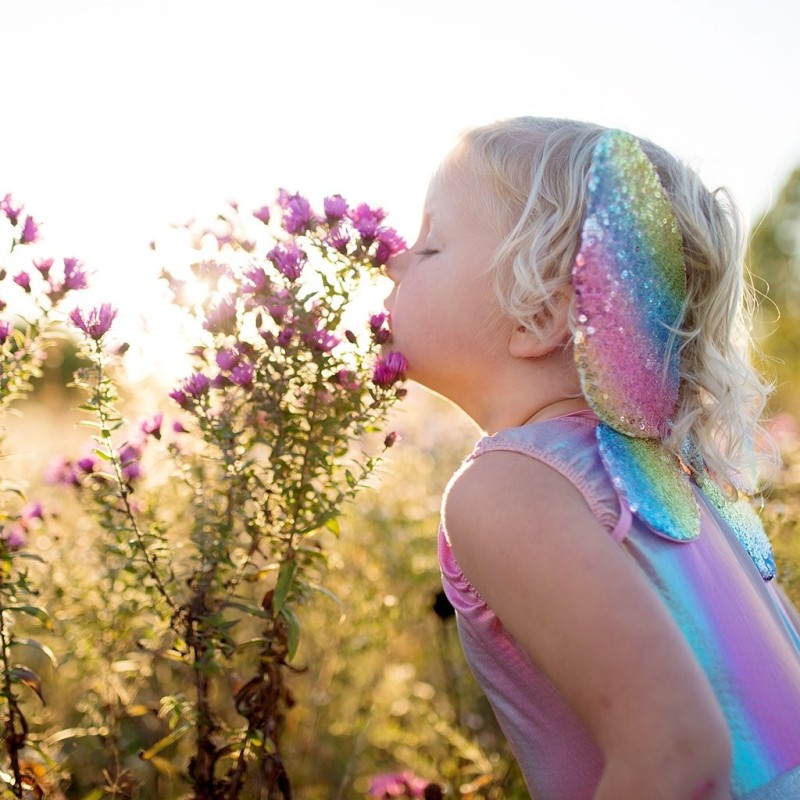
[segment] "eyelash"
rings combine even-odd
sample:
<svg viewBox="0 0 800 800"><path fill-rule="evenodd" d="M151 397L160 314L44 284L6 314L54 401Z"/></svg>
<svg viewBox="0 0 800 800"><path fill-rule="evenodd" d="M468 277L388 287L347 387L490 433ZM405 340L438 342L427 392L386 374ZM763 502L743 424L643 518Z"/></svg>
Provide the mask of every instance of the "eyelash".
<svg viewBox="0 0 800 800"><path fill-rule="evenodd" d="M438 250L432 249L424 249L416 252L417 255L423 256L427 256L435 254L439 252Z"/></svg>

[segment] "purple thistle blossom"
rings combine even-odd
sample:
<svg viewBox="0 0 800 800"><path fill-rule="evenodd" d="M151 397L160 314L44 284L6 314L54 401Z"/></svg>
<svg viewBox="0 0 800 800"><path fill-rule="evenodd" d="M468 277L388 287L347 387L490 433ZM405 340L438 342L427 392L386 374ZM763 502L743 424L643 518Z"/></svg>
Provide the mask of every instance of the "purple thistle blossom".
<svg viewBox="0 0 800 800"><path fill-rule="evenodd" d="M383 344L387 342L391 339L391 333L388 327L383 327L388 319L388 314L384 313L370 315L369 324L374 340L377 344Z"/></svg>
<svg viewBox="0 0 800 800"><path fill-rule="evenodd" d="M326 245L341 253L345 253L350 240L350 234L340 226L336 226L330 230L323 240Z"/></svg>
<svg viewBox="0 0 800 800"><path fill-rule="evenodd" d="M231 371L230 378L231 382L236 385L244 388L248 388L252 386L255 375L255 370L253 364L247 361L243 361L235 366Z"/></svg>
<svg viewBox="0 0 800 800"><path fill-rule="evenodd" d="M26 271L22 271L13 277L13 282L20 286L26 293L30 293L31 289L30 276Z"/></svg>
<svg viewBox="0 0 800 800"><path fill-rule="evenodd" d="M222 348L216 355L215 361L221 370L230 371L240 363L240 354L235 350L231 348Z"/></svg>
<svg viewBox="0 0 800 800"><path fill-rule="evenodd" d="M304 337L306 344L319 352L328 352L340 343L340 339L324 328L317 328L312 332Z"/></svg>
<svg viewBox="0 0 800 800"><path fill-rule="evenodd" d="M31 216L27 216L24 223L22 233L20 239L20 244L28 244L36 242L39 238L38 230L38 226Z"/></svg>
<svg viewBox="0 0 800 800"><path fill-rule="evenodd" d="M267 257L281 273L291 281L296 280L300 275L306 262L306 255L303 251L295 242L291 242L287 246L277 245L268 253Z"/></svg>
<svg viewBox="0 0 800 800"><path fill-rule="evenodd" d="M12 326L10 322L4 320L0 320L0 345L4 344L8 337L12 329Z"/></svg>
<svg viewBox="0 0 800 800"><path fill-rule="evenodd" d="M0 209L6 216L13 227L17 225L19 216L22 210L22 206L15 207L12 203L12 198L10 194L7 194L0 202Z"/></svg>
<svg viewBox="0 0 800 800"><path fill-rule="evenodd" d="M267 287L269 282L265 270L261 267L254 267L246 272L244 277L250 282L242 287L242 291L255 294L262 292Z"/></svg>
<svg viewBox="0 0 800 800"><path fill-rule="evenodd" d="M202 327L211 332L231 332L236 316L236 298L233 296L229 296L222 299L207 312L206 319Z"/></svg>
<svg viewBox="0 0 800 800"><path fill-rule="evenodd" d="M161 428L163 421L163 412L157 412L150 418L143 421L140 426L141 432L146 436L150 435L157 439L161 439Z"/></svg>
<svg viewBox="0 0 800 800"><path fill-rule="evenodd" d="M50 270L53 264L53 258L43 259L34 260L33 265L42 276L46 280L49 276Z"/></svg>
<svg viewBox="0 0 800 800"><path fill-rule="evenodd" d="M207 393L210 387L210 381L208 377L201 373L193 373L183 384L183 391L188 395L195 398L199 398Z"/></svg>
<svg viewBox="0 0 800 800"><path fill-rule="evenodd" d="M373 260L376 266L382 266L388 262L389 258L402 252L407 249L407 245L403 238L392 228L386 227L380 227L376 233L376 238L378 242L378 246Z"/></svg>
<svg viewBox="0 0 800 800"><path fill-rule="evenodd" d="M341 369L333 376L332 381L348 391L355 391L360 389L360 385L354 372L346 369Z"/></svg>
<svg viewBox="0 0 800 800"><path fill-rule="evenodd" d="M257 209L252 212L254 217L259 220L266 225L270 220L270 210L268 206L262 206L261 208Z"/></svg>
<svg viewBox="0 0 800 800"><path fill-rule="evenodd" d="M185 392L178 389L169 392L169 397L177 402L181 408L185 408L188 404L188 398Z"/></svg>
<svg viewBox="0 0 800 800"><path fill-rule="evenodd" d="M87 474L92 473L95 469L97 465L97 461L95 457L91 456L85 456L80 459L76 462L76 466L81 470Z"/></svg>
<svg viewBox="0 0 800 800"><path fill-rule="evenodd" d="M77 259L72 257L64 258L64 280L63 289L69 291L82 289L86 288L87 284L86 274L82 268L82 263Z"/></svg>
<svg viewBox="0 0 800 800"><path fill-rule="evenodd" d="M344 198L338 194L324 198L324 210L326 218L329 222L335 222L344 218L348 210L348 204Z"/></svg>
<svg viewBox="0 0 800 800"><path fill-rule="evenodd" d="M350 211L348 215L351 221L361 237L362 241L366 244L370 244L375 238L381 222L385 217L385 212L380 208L374 209L363 203Z"/></svg>
<svg viewBox="0 0 800 800"><path fill-rule="evenodd" d="M173 432L178 433L188 433L188 429L179 421L173 421L172 428Z"/></svg>
<svg viewBox="0 0 800 800"><path fill-rule="evenodd" d="M7 548L12 551L17 551L24 547L27 543L27 537L25 527L21 524L17 523L2 530L2 538L5 542Z"/></svg>
<svg viewBox="0 0 800 800"><path fill-rule="evenodd" d="M282 226L287 233L292 234L302 233L308 229L315 220L308 200L299 194L290 194L283 189L279 191L278 203L283 210L282 221Z"/></svg>
<svg viewBox="0 0 800 800"><path fill-rule="evenodd" d="M34 519L43 520L43 507L40 501L32 501L24 506L21 510L20 516L23 523L28 523Z"/></svg>
<svg viewBox="0 0 800 800"><path fill-rule="evenodd" d="M291 327L287 327L279 332L276 340L278 345L285 348L290 344L294 336L294 331Z"/></svg>
<svg viewBox="0 0 800 800"><path fill-rule="evenodd" d="M110 304L102 304L99 308L95 307L84 317L81 311L77 307L72 311L69 316L70 321L84 333L88 338L98 341L108 332L117 314L117 310L113 308Z"/></svg>
<svg viewBox="0 0 800 800"><path fill-rule="evenodd" d="M405 378L408 367L407 359L399 352L393 351L378 359L374 368L372 379L375 384L382 387L389 387Z"/></svg>

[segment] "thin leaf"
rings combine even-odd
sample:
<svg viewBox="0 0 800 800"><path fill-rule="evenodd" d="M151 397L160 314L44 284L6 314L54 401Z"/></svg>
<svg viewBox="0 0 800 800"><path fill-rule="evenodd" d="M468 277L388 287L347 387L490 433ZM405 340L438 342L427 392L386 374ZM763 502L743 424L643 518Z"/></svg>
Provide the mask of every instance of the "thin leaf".
<svg viewBox="0 0 800 800"><path fill-rule="evenodd" d="M9 670L8 674L11 681L25 685L32 689L40 699L43 704L45 704L44 698L42 694L42 682L38 675L33 670L21 665L16 665Z"/></svg>
<svg viewBox="0 0 800 800"><path fill-rule="evenodd" d="M291 661L295 656L299 644L300 632L300 624L298 619L292 610L288 607L284 607L280 613L286 624L287 641L288 649L288 660Z"/></svg>
<svg viewBox="0 0 800 800"><path fill-rule="evenodd" d="M49 615L44 609L30 605L13 605L7 607L7 611L22 613L36 618L40 620L46 629L52 630L53 626Z"/></svg>
<svg viewBox="0 0 800 800"><path fill-rule="evenodd" d="M149 748L139 753L141 760L150 760L162 750L178 741L184 736L192 730L192 725L188 723L184 723L173 731L169 733Z"/></svg>
<svg viewBox="0 0 800 800"><path fill-rule="evenodd" d="M298 565L296 560L293 559L289 561L284 561L281 565L276 584L273 600L273 607L276 612L280 612L283 607L292 587L297 570Z"/></svg>
<svg viewBox="0 0 800 800"><path fill-rule="evenodd" d="M14 637L10 643L13 646L25 646L32 647L38 650L48 657L54 668L58 669L58 661L54 653L50 647L33 639L26 638Z"/></svg>

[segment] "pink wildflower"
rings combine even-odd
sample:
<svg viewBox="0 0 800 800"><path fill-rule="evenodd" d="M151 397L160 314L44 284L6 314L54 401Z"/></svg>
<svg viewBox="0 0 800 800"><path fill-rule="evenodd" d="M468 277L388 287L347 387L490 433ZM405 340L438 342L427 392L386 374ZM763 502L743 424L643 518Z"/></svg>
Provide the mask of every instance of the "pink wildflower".
<svg viewBox="0 0 800 800"><path fill-rule="evenodd" d="M47 279L53 264L53 258L47 259L38 259L33 262L34 266L44 279Z"/></svg>
<svg viewBox="0 0 800 800"><path fill-rule="evenodd" d="M99 308L95 307L84 317L81 311L77 307L72 311L69 316L70 321L84 333L87 337L96 341L100 340L109 330L117 314L117 310L113 308L110 304L102 304Z"/></svg>
<svg viewBox="0 0 800 800"><path fill-rule="evenodd" d="M64 290L77 290L86 288L87 284L86 275L82 267L82 263L77 259L72 257L64 258Z"/></svg>
<svg viewBox="0 0 800 800"><path fill-rule="evenodd" d="M291 342L294 336L294 331L291 327L287 327L280 331L277 337L277 343L282 347L287 347Z"/></svg>
<svg viewBox="0 0 800 800"><path fill-rule="evenodd" d="M38 226L31 216L27 216L24 223L22 233L20 239L20 244L27 244L36 242L39 237L38 230Z"/></svg>
<svg viewBox="0 0 800 800"><path fill-rule="evenodd" d="M43 508L41 502L37 501L32 501L22 508L20 514L23 524L26 524L35 519L39 520L43 520Z"/></svg>
<svg viewBox="0 0 800 800"><path fill-rule="evenodd" d="M169 397L177 402L181 408L185 408L188 404L188 398L185 392L178 389L169 392Z"/></svg>
<svg viewBox="0 0 800 800"><path fill-rule="evenodd" d="M46 482L54 484L71 485L76 486L80 485L80 481L72 463L72 462L62 457L52 460L45 471L44 476Z"/></svg>
<svg viewBox="0 0 800 800"><path fill-rule="evenodd" d="M197 398L207 393L210 386L210 382L207 376L201 373L194 373L183 383L183 390L190 396Z"/></svg>
<svg viewBox="0 0 800 800"><path fill-rule="evenodd" d="M97 460L92 456L85 456L80 459L76 462L76 466L81 470L87 474L89 474L93 472L97 465Z"/></svg>
<svg viewBox="0 0 800 800"><path fill-rule="evenodd" d="M260 221L266 225L270 220L270 210L268 206L262 206L262 207L253 211L253 216Z"/></svg>
<svg viewBox="0 0 800 800"><path fill-rule="evenodd" d="M234 296L229 296L222 299L206 313L206 320L202 326L207 330L213 332L220 332L231 331L236 317L236 300Z"/></svg>
<svg viewBox="0 0 800 800"><path fill-rule="evenodd" d="M11 323L7 321L0 320L0 345L4 344L8 337L11 331L12 327Z"/></svg>
<svg viewBox="0 0 800 800"><path fill-rule="evenodd" d="M244 292L253 293L258 293L263 291L268 285L268 280L267 275L263 268L259 267L255 267L245 273L245 278L250 282L242 287Z"/></svg>
<svg viewBox="0 0 800 800"><path fill-rule="evenodd" d="M255 374L254 366L246 361L237 365L231 370L230 379L234 384L244 388L248 388L252 386Z"/></svg>
<svg viewBox="0 0 800 800"><path fill-rule="evenodd" d="M301 233L308 229L314 220L314 216L307 199L298 194L290 194L282 189L279 193L278 202L283 210L282 226L287 233L294 234Z"/></svg>
<svg viewBox="0 0 800 800"><path fill-rule="evenodd" d="M30 293L31 289L30 282L30 276L26 271L22 271L13 277L13 281L22 288L26 293Z"/></svg>
<svg viewBox="0 0 800 800"><path fill-rule="evenodd" d="M304 336L305 343L319 352L328 352L342 341L324 328L316 328L313 332Z"/></svg>
<svg viewBox="0 0 800 800"><path fill-rule="evenodd" d="M12 198L10 194L7 194L0 202L0 211L2 211L10 222L12 226L16 226L18 221L19 216L22 210L22 206L15 207L12 203Z"/></svg>
<svg viewBox="0 0 800 800"><path fill-rule="evenodd" d="M338 225L330 230L324 239L324 243L335 250L341 253L345 253L350 240L350 234Z"/></svg>
<svg viewBox="0 0 800 800"><path fill-rule="evenodd" d="M374 368L372 379L375 384L382 387L389 387L405 378L408 367L407 359L400 352L392 351L387 354L383 357L379 358Z"/></svg>
<svg viewBox="0 0 800 800"><path fill-rule="evenodd" d="M383 800L395 797L418 798L424 797L424 792L428 782L408 771L396 773L390 773L374 776L371 780L368 792L371 797Z"/></svg>
<svg viewBox="0 0 800 800"><path fill-rule="evenodd" d="M378 244L374 258L374 262L376 266L382 266L388 262L389 258L402 252L407 249L406 241L392 228L386 227L380 227L376 233L376 237Z"/></svg>
<svg viewBox="0 0 800 800"><path fill-rule="evenodd" d="M223 371L230 371L240 362L240 354L235 350L231 348L224 348L219 350L215 358L217 364Z"/></svg>
<svg viewBox="0 0 800 800"><path fill-rule="evenodd" d="M359 233L363 241L367 244L371 243L375 239L380 223L385 217L385 212L379 208L374 209L363 203L350 211L348 215L354 226Z"/></svg>
<svg viewBox="0 0 800 800"><path fill-rule="evenodd" d="M19 524L15 524L2 530L2 537L5 542L8 549L12 551L16 551L24 547L27 543L27 538L26 531L23 525Z"/></svg>
<svg viewBox="0 0 800 800"><path fill-rule="evenodd" d="M348 205L345 199L341 195L337 194L324 199L324 210L326 218L329 222L335 222L344 218L348 210Z"/></svg>
<svg viewBox="0 0 800 800"><path fill-rule="evenodd" d="M391 332L385 325L388 319L388 314L384 313L370 315L369 324L374 340L377 344L383 344L387 342L391 339Z"/></svg>
<svg viewBox="0 0 800 800"><path fill-rule="evenodd" d="M163 421L163 412L157 412L150 418L143 421L140 426L140 429L145 436L150 435L157 439L161 439L161 428Z"/></svg>
<svg viewBox="0 0 800 800"><path fill-rule="evenodd" d="M299 277L306 262L306 255L302 250L295 242L291 242L288 246L278 245L269 252L267 257L284 276L293 281Z"/></svg>
<svg viewBox="0 0 800 800"><path fill-rule="evenodd" d="M179 421L174 421L172 427L173 432L178 433L187 433L188 429Z"/></svg>

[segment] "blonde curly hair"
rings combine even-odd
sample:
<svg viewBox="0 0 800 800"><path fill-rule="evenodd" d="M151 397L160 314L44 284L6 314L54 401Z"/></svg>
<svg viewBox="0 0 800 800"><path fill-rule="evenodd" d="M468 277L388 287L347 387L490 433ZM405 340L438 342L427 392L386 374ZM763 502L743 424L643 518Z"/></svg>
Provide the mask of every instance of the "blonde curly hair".
<svg viewBox="0 0 800 800"><path fill-rule="evenodd" d="M761 460L774 461L773 450L756 454L755 441L770 441L761 428L760 419L770 388L751 365L751 318L754 296L744 265L744 238L741 218L729 192L723 187L710 192L695 172L655 144L639 138L641 146L655 166L676 215L682 235L687 274L687 295L680 335L681 385L679 402L665 446L680 457L687 436L717 480L729 494L743 488L753 489ZM440 169L441 174L458 165L488 189L475 195L479 208L504 236L491 265L495 290L503 310L516 322L535 332L542 316L556 313L570 282L587 201L587 178L596 142L606 129L594 124L569 120L523 117L498 122L466 131ZM568 316L570 333L575 330L574 302Z"/></svg>

